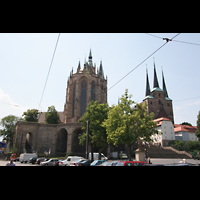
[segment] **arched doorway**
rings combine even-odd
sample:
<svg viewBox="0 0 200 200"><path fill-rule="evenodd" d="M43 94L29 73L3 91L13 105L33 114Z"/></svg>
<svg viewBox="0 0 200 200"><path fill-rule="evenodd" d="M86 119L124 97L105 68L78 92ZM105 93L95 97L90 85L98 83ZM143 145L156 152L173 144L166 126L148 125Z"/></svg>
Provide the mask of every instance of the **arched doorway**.
<svg viewBox="0 0 200 200"><path fill-rule="evenodd" d="M58 131L57 135L56 148L56 156L61 157L61 156L65 156L66 155L67 145L67 138L68 134L66 129L62 128Z"/></svg>
<svg viewBox="0 0 200 200"><path fill-rule="evenodd" d="M78 137L84 132L81 130L81 126L80 128L75 129L73 133L72 134L72 151L73 155L75 155L85 157L86 145L80 145L79 143L79 139Z"/></svg>
<svg viewBox="0 0 200 200"><path fill-rule="evenodd" d="M26 153L32 153L32 135L29 131L26 135L26 139L25 146Z"/></svg>

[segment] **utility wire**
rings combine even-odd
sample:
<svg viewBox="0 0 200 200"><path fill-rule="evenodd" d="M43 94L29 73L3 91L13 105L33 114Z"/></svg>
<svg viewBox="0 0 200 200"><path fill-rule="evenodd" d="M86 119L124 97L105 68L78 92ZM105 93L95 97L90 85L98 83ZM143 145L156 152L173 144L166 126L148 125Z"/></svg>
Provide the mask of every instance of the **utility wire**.
<svg viewBox="0 0 200 200"><path fill-rule="evenodd" d="M165 43L161 46L155 51L151 54L139 64L134 68L127 74L118 81L112 86L106 91L108 91L120 82L131 73L136 69L149 58L164 46L169 42L167 41L172 41L172 39L176 37L181 33L178 33L178 34L174 36L174 37L170 39L166 38L166 43Z"/></svg>
<svg viewBox="0 0 200 200"><path fill-rule="evenodd" d="M173 40L174 42L178 42L187 44L196 45L200 46L200 44L196 43L187 42L178 40ZM152 34L146 33L145 34L161 39L166 39Z"/></svg>
<svg viewBox="0 0 200 200"><path fill-rule="evenodd" d="M200 96L196 97L194 97L185 99L177 100L176 100L172 102L176 102L183 101L193 99L200 98Z"/></svg>
<svg viewBox="0 0 200 200"><path fill-rule="evenodd" d="M39 110L42 100L46 86L50 72L52 65L54 57L57 47L58 42L59 40L60 34L59 32L56 44L53 55L51 61L49 69L45 83L44 87L40 101L38 109Z"/></svg>

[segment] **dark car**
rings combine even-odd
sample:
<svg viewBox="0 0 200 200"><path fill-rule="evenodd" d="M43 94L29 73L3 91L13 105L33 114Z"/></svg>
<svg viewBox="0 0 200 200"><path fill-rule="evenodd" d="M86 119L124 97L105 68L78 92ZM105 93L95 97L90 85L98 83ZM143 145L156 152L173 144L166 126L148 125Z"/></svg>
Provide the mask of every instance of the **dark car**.
<svg viewBox="0 0 200 200"><path fill-rule="evenodd" d="M91 160L82 160L84 161L77 162L76 165L77 166L90 166L91 162Z"/></svg>
<svg viewBox="0 0 200 200"><path fill-rule="evenodd" d="M42 157L41 157L36 160L36 164L40 164L40 162L43 162L49 160L49 159Z"/></svg>
<svg viewBox="0 0 200 200"><path fill-rule="evenodd" d="M38 158L34 157L29 159L31 160L29 162L33 164L35 164L37 159Z"/></svg>

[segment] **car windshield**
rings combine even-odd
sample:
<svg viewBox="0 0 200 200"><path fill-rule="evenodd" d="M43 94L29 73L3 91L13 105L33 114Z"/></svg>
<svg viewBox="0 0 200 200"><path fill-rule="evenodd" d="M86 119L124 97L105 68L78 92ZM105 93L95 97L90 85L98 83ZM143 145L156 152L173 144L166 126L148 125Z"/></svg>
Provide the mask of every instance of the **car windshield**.
<svg viewBox="0 0 200 200"><path fill-rule="evenodd" d="M112 162L106 162L102 163L102 166L111 166L112 164Z"/></svg>

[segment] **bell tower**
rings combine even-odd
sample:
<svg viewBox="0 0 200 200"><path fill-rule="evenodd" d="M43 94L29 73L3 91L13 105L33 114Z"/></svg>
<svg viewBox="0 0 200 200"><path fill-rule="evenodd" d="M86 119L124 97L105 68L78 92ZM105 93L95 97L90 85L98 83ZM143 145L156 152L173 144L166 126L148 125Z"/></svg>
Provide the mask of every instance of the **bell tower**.
<svg viewBox="0 0 200 200"><path fill-rule="evenodd" d="M143 103L146 101L148 114L150 114L152 111L155 115L154 119L162 117L164 117L169 119L174 123L172 99L169 98L165 82L163 70L162 72L163 88L162 90L159 86L159 83L157 77L155 62L154 63L154 77L153 88L151 91L150 88L148 76L148 72L146 72L146 89L145 98L143 99Z"/></svg>
<svg viewBox="0 0 200 200"><path fill-rule="evenodd" d="M97 101L100 103L107 103L107 76L105 80L104 75L102 61L100 61L100 65L96 73L96 64L93 65L92 58L92 53L90 48L90 50L88 59L87 63L85 59L85 62L82 68L81 67L80 61L79 61L77 69L75 73L73 72L73 68L72 70L69 77L67 82L66 97L66 101L64 107L64 123L71 122L77 122L78 120L86 111L87 106L89 105L92 100Z"/></svg>

